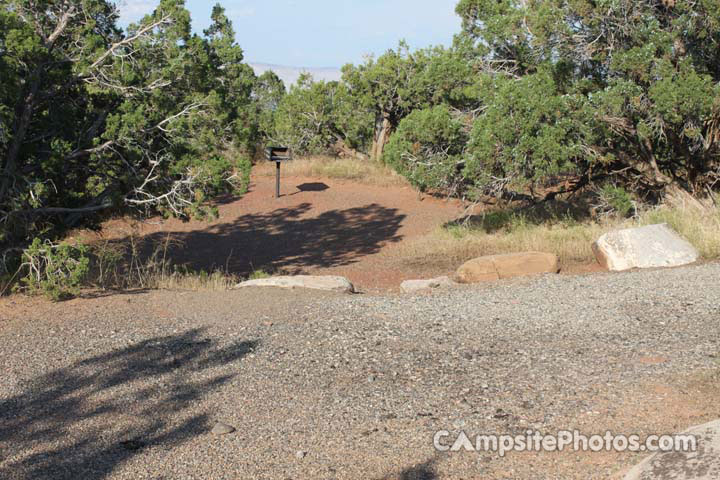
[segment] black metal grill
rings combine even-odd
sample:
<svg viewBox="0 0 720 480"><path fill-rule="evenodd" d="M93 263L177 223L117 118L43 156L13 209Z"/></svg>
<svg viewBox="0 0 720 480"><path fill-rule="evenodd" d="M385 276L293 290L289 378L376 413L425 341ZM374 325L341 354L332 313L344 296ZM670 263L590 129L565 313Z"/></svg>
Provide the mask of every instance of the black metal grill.
<svg viewBox="0 0 720 480"><path fill-rule="evenodd" d="M279 162L282 161L292 160L292 153L289 147L268 147L265 153L267 160Z"/></svg>
<svg viewBox="0 0 720 480"><path fill-rule="evenodd" d="M274 146L276 147L268 147L265 152L267 160L276 162L276 198L280 198L280 171L282 162L292 160L292 152L290 148L286 147Z"/></svg>

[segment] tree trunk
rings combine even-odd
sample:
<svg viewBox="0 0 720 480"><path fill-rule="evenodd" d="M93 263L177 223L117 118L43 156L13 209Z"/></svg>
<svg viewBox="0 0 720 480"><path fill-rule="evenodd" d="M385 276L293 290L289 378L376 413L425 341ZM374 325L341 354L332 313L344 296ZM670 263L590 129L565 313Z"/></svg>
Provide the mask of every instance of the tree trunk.
<svg viewBox="0 0 720 480"><path fill-rule="evenodd" d="M344 140L338 137L335 143L332 147L335 153L340 157L346 157L355 158L366 161L370 158L367 155L352 148L347 145Z"/></svg>
<svg viewBox="0 0 720 480"><path fill-rule="evenodd" d="M371 158L375 161L380 161L385 145L389 139L392 129L392 124L387 114L383 114L382 117L379 116L376 122L375 135L371 151Z"/></svg>
<svg viewBox="0 0 720 480"><path fill-rule="evenodd" d="M671 206L683 209L689 208L700 211L705 211L707 207L689 192L676 183L670 183L664 190L665 202Z"/></svg>
<svg viewBox="0 0 720 480"><path fill-rule="evenodd" d="M23 100L22 107L17 109L20 113L13 131L13 136L0 176L0 201L3 201L11 183L14 174L17 167L17 162L21 148L23 144L34 113L36 98L38 94L40 81L39 78L39 73L35 72L33 77L28 95Z"/></svg>

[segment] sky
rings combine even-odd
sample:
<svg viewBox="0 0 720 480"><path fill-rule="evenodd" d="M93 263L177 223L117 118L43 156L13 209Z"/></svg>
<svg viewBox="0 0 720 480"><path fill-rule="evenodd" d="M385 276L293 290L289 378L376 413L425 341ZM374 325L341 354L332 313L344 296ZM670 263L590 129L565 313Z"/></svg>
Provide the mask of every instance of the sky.
<svg viewBox="0 0 720 480"><path fill-rule="evenodd" d="M237 41L243 49L247 61L302 67L340 67L347 63L361 63L367 54L380 55L390 48L396 47L399 40L406 39L413 49L434 45L450 45L454 34L460 30L460 19L453 13L458 0L213 0L209 1L187 0L186 5L191 12L194 30L200 32L209 25L212 6L218 1L223 5L235 28ZM151 12L159 0L117 0L123 26Z"/></svg>

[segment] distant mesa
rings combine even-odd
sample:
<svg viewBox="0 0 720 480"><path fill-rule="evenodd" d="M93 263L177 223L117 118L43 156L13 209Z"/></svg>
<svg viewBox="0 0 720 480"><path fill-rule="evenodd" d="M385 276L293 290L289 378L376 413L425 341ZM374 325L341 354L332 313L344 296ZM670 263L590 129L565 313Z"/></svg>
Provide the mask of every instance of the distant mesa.
<svg viewBox="0 0 720 480"><path fill-rule="evenodd" d="M274 71L277 76L282 80L287 88L296 83L299 76L303 73L308 73L317 81L339 81L342 76L341 70L337 68L317 68L297 67L258 63L249 63L256 75L260 75L269 70Z"/></svg>

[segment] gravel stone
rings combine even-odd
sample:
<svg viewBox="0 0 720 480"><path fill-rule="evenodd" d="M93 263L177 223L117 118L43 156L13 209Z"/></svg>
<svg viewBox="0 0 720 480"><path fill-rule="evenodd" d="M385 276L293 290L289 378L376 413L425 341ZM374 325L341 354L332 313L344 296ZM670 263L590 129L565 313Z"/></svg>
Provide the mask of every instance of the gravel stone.
<svg viewBox="0 0 720 480"><path fill-rule="evenodd" d="M0 479L45 479L236 478L368 478L609 479L642 459L632 453L515 453L502 458L492 453L438 452L432 447L435 432L463 430L470 436L485 433L522 434L530 428L545 432L577 428L586 433L672 433L720 417L720 365L715 357L720 351L720 263L669 269L580 276L555 275L439 290L432 295L345 295L323 291L242 289L225 292L143 292L93 297L55 304L17 296L0 298ZM222 442L207 441L207 429L217 417L244 434L224 436ZM117 439L142 439L142 449L122 448ZM298 462L296 445L313 454Z"/></svg>
<svg viewBox="0 0 720 480"><path fill-rule="evenodd" d="M216 422L211 432L216 435L226 435L235 432L235 428L227 424L220 422Z"/></svg>

